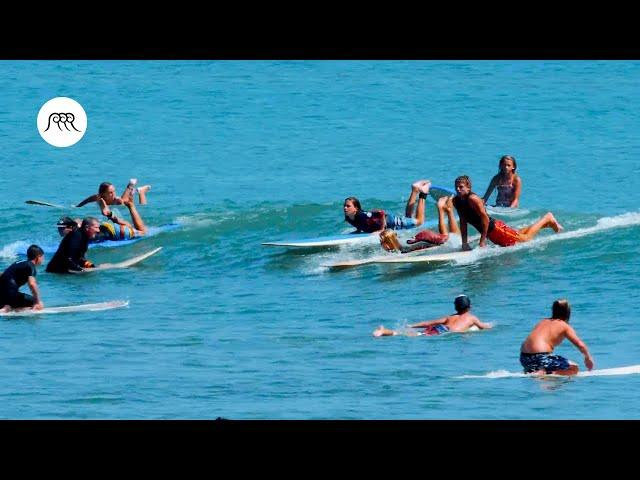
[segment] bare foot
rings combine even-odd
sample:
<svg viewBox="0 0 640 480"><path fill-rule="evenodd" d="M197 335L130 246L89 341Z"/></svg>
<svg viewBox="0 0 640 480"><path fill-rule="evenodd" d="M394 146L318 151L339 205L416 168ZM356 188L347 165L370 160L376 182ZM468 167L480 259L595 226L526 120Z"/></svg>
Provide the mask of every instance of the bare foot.
<svg viewBox="0 0 640 480"><path fill-rule="evenodd" d="M374 329L373 335L374 337L378 337L383 336L385 328L381 325L375 331Z"/></svg>
<svg viewBox="0 0 640 480"><path fill-rule="evenodd" d="M1 309L0 307L0 312L5 313L10 311L11 310L11 306L9 305L4 305Z"/></svg>
<svg viewBox="0 0 640 480"><path fill-rule="evenodd" d="M564 228L555 218L554 215L550 212L547 213L548 220L552 229L557 233L565 229Z"/></svg>
<svg viewBox="0 0 640 480"><path fill-rule="evenodd" d="M144 185L146 186L138 187L138 190L137 188L138 193L144 193L148 192L151 188L151 185Z"/></svg>

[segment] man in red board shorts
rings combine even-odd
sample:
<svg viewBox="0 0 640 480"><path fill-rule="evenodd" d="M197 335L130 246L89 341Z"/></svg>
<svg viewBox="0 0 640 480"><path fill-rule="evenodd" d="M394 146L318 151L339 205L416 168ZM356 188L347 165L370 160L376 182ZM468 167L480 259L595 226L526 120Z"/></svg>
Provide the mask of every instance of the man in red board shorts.
<svg viewBox="0 0 640 480"><path fill-rule="evenodd" d="M478 230L481 235L479 243L479 247L485 247L487 238L499 246L511 246L518 242L526 242L532 240L542 228L551 228L557 233L564 229L550 211L532 225L517 230L507 225L503 222L489 217L486 212L484 203L481 197L471 191L471 180L466 176L460 176L455 181L456 196L454 197L453 202L459 216L463 250L469 250L467 225L470 224Z"/></svg>

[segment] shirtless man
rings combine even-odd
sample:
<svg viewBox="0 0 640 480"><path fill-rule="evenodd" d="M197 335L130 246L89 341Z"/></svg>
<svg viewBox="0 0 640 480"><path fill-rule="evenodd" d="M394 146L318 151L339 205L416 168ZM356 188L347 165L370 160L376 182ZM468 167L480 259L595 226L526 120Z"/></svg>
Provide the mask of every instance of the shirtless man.
<svg viewBox="0 0 640 480"><path fill-rule="evenodd" d="M571 309L569 303L565 298L553 302L551 318L547 318L540 321L521 345L520 361L525 373L542 374L573 375L577 374L579 369L577 364L561 356L552 354L554 348L566 338L580 350L584 356L584 362L588 370L592 370L594 365L593 359L587 348L586 344L580 339L574 330L569 324Z"/></svg>
<svg viewBox="0 0 640 480"><path fill-rule="evenodd" d="M482 322L474 315L470 313L471 304L469 297L465 295L460 295L455 298L454 303L455 309L457 313L434 320L416 323L408 326L411 328L420 329L425 329L421 332L411 332L405 335L412 336L418 336L422 335L431 336L437 335L448 332L464 332L469 330L474 325L481 329L488 329L492 327L491 324ZM400 335L404 333L388 329L381 325L372 333L375 337Z"/></svg>

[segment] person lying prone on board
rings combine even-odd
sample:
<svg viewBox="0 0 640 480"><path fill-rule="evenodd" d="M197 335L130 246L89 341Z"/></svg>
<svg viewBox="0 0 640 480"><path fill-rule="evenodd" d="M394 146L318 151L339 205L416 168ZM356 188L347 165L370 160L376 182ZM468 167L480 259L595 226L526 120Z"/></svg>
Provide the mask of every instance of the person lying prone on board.
<svg viewBox="0 0 640 480"><path fill-rule="evenodd" d="M569 302L565 299L560 299L553 302L551 318L547 318L540 321L521 345L520 362L526 374L541 374L574 375L578 373L579 368L577 364L559 355L553 355L554 348L567 338L583 353L585 366L591 371L594 366L593 359L586 345L578 336L575 331L569 324L571 309Z"/></svg>
<svg viewBox="0 0 640 480"><path fill-rule="evenodd" d="M396 232L390 229L384 230L380 235L380 242L383 248L388 251L397 251L403 253L432 247L443 244L448 240L450 232L458 234L460 232L455 218L452 201L453 196L439 198L437 202L439 233L427 229L420 232L406 242L410 246L403 246L399 241ZM448 218L449 229L448 229L445 220L445 211Z"/></svg>
<svg viewBox="0 0 640 480"><path fill-rule="evenodd" d="M112 222L100 222L100 231L91 239L89 243L99 243L105 241L111 241L128 240L146 235L147 229L132 200L127 200L124 204L128 207L134 226L125 221L121 221L113 220L116 217L112 217ZM73 219L69 217L62 217L57 224L59 234L64 237L65 235L81 226L81 219L77 218Z"/></svg>
<svg viewBox="0 0 640 480"><path fill-rule="evenodd" d="M471 305L469 297L465 295L459 295L454 300L455 314L449 315L435 320L420 322L409 326L409 328L418 329L423 329L422 333L412 331L403 334L409 336L434 336L449 332L464 332L475 326L479 329L488 329L492 328L492 324L482 322L474 315L470 313ZM388 329L381 325L373 333L374 337L402 335L404 332Z"/></svg>
<svg viewBox="0 0 640 480"><path fill-rule="evenodd" d="M38 245L31 245L27 250L27 260L19 261L15 262L6 269L0 276L0 312L6 312L13 310L29 309L40 310L45 306L41 300L38 286L35 278L37 273L36 266L41 265L44 260L44 252ZM33 295L22 293L18 289L26 283L29 287Z"/></svg>
<svg viewBox="0 0 640 480"><path fill-rule="evenodd" d="M427 180L419 180L412 184L412 189L405 210L405 216L391 214L382 210L376 209L369 211L364 211L359 200L355 197L349 197L345 199L343 209L345 220L357 229L354 233L364 232L367 233L379 233L386 229L390 229L394 230L414 228L424 223L424 215L425 203L431 183ZM416 197L418 197L416 216L413 218L414 208L416 205Z"/></svg>
<svg viewBox="0 0 640 480"><path fill-rule="evenodd" d="M131 178L121 197L116 196L115 187L109 182L104 182L99 185L98 193L90 196L80 202L76 207L81 207L88 203L94 202L98 203L101 213L115 223L122 224L123 221L114 216L109 208L110 205L126 205L129 201L133 202L134 198L133 194L137 191L139 198L139 204L144 205L147 203L146 194L151 187L148 185L136 188L137 179Z"/></svg>

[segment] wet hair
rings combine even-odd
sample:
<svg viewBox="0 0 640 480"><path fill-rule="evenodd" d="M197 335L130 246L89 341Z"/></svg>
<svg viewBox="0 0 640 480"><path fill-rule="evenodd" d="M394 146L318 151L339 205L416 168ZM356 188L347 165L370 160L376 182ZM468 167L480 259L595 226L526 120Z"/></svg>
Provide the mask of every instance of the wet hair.
<svg viewBox="0 0 640 480"><path fill-rule="evenodd" d="M458 313L463 313L468 310L469 310L471 306L471 302L468 296L462 294L457 296L454 300L454 304L455 308Z"/></svg>
<svg viewBox="0 0 640 480"><path fill-rule="evenodd" d="M503 156L502 156L499 162L499 165L502 165L504 161L509 160L511 160L513 163L513 170L514 174L517 168L517 163L515 157L514 157L510 155L505 155Z"/></svg>
<svg viewBox="0 0 640 480"><path fill-rule="evenodd" d="M33 244L27 248L27 256L28 260L33 260L40 256L44 255L44 251L37 245Z"/></svg>
<svg viewBox="0 0 640 480"><path fill-rule="evenodd" d="M454 185L458 183L466 183L469 187L471 190L472 184L470 179L467 175L463 175L458 177L455 179Z"/></svg>
<svg viewBox="0 0 640 480"><path fill-rule="evenodd" d="M95 223L99 224L99 220L97 218L93 217L85 217L82 221L81 228L82 230L86 230L88 226L89 226L95 222Z"/></svg>
<svg viewBox="0 0 640 480"><path fill-rule="evenodd" d="M556 318L564 320L568 322L570 318L571 312L571 308L568 300L564 299L559 299L553 302L552 309L552 318Z"/></svg>
<svg viewBox="0 0 640 480"><path fill-rule="evenodd" d="M57 224L56 224L58 232L60 236L64 236L65 234L65 230L69 228L73 229L77 228L77 222L73 219L71 217L65 216L66 217L61 217Z"/></svg>
<svg viewBox="0 0 640 480"><path fill-rule="evenodd" d="M351 196L353 197L347 197L344 201L345 204L347 201L351 201L358 211L361 211L362 209L360 201L359 202L358 198Z"/></svg>
<svg viewBox="0 0 640 480"><path fill-rule="evenodd" d="M108 182L104 182L99 185L99 195L101 195L105 193L112 184L113 183Z"/></svg>

